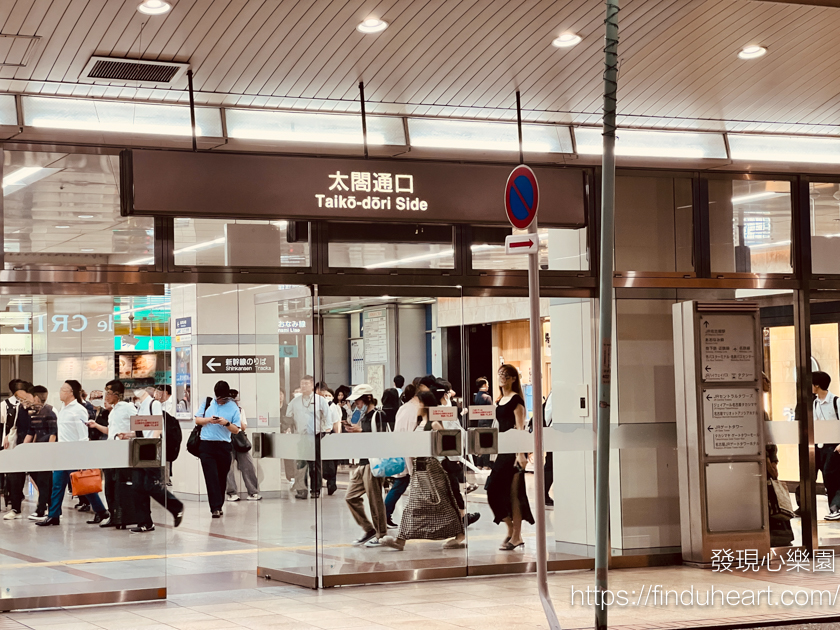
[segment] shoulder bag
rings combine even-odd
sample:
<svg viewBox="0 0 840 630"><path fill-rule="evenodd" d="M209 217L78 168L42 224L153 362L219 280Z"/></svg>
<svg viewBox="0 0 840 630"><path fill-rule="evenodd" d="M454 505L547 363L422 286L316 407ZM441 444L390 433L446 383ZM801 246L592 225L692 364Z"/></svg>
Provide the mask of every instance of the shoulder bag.
<svg viewBox="0 0 840 630"><path fill-rule="evenodd" d="M188 452L198 458L200 454L201 432L203 426L196 424L188 438L186 447ZM205 408L203 416L206 417L206 413L208 412L211 401L211 397L207 397L205 403Z"/></svg>

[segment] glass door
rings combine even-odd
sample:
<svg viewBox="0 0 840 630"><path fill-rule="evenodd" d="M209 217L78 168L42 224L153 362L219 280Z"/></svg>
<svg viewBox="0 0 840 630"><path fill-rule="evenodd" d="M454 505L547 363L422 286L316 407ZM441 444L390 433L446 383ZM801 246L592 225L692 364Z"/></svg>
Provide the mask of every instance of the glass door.
<svg viewBox="0 0 840 630"><path fill-rule="evenodd" d="M335 480L335 493L330 492L330 480L326 478L320 500L319 536L324 586L466 576L466 537L464 531L464 485L462 450L452 458L432 457L434 433L423 430L431 409L447 404L447 428L460 428L461 366L461 292L448 291L452 297L433 297L441 288L420 288L411 296L321 296L317 306L321 346L322 381L330 388L324 395L333 397L334 430L321 439L322 466Z"/></svg>
<svg viewBox="0 0 840 630"><path fill-rule="evenodd" d="M314 588L320 587L320 567L317 531L320 514L317 485L318 438L328 421L326 399L315 393L316 377L321 365L315 349L318 334L313 313L315 300L309 286L293 286L267 293L257 293L254 298L256 356L267 358L273 367L255 372L256 405L257 415L252 434L254 453L263 499L259 504L258 527L258 574L263 577Z"/></svg>

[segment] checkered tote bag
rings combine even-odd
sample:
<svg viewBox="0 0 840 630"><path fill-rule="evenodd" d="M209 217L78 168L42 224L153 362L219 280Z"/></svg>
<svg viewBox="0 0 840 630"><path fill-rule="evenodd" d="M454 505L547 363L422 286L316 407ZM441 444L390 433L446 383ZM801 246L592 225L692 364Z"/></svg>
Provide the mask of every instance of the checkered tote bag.
<svg viewBox="0 0 840 630"><path fill-rule="evenodd" d="M464 533L463 525L447 475L438 460L434 458L424 457L415 459L414 470L411 476L408 503L403 513L398 537L405 540L418 539L440 540L451 538Z"/></svg>

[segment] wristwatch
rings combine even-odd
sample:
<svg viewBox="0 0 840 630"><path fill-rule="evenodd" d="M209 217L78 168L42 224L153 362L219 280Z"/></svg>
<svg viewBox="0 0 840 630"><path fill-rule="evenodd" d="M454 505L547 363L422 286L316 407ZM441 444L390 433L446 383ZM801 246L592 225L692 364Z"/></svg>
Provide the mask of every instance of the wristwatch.
<svg viewBox="0 0 840 630"><path fill-rule="evenodd" d="M229 422L228 420L226 425L224 425L226 428L230 426L231 424L230 420Z"/></svg>

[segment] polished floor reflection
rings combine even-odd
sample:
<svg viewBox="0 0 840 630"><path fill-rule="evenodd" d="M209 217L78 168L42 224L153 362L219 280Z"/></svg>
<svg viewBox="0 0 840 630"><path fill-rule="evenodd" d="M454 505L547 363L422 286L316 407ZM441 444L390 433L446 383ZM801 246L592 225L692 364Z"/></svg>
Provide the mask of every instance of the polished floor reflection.
<svg viewBox="0 0 840 630"><path fill-rule="evenodd" d="M158 602L0 614L0 628L6 630L211 630L229 628L296 630L342 629L389 630L533 630L547 627L533 575L511 576L384 585L355 586L316 591L294 586L275 586L265 580L242 588L225 580L203 583L197 592L172 595L168 602ZM830 618L835 612L829 605L778 607L758 606L725 606L703 607L642 605L614 606L610 610L610 627L620 630L655 630L708 627L745 623L757 626L798 619ZM757 573L722 574L685 567L611 570L610 588L631 591L644 586L668 584L668 588L721 589L741 592L770 588L776 593L784 589L820 589L837 582L833 574L802 575ZM593 607L571 604L571 590L594 585L593 571L571 571L549 575L549 585L561 626L566 629L592 628ZM190 581L183 577L178 582Z"/></svg>

